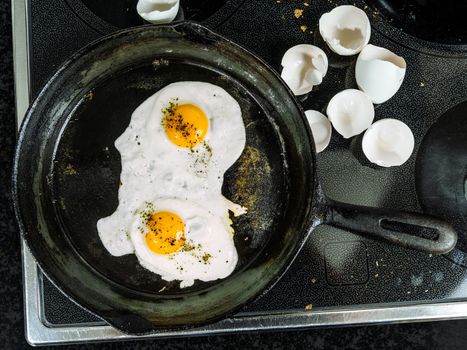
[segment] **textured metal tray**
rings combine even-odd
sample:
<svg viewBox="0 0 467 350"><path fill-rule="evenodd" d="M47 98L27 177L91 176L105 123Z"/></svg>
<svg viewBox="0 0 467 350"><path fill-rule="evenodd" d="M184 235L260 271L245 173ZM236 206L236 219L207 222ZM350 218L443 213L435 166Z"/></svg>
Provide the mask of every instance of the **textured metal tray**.
<svg viewBox="0 0 467 350"><path fill-rule="evenodd" d="M415 322L454 319L459 319L467 317L467 302L431 303L396 303L372 305L360 305L348 307L317 308L307 311L303 309L285 310L276 313L264 312L241 313L217 323L202 327L179 331L163 331L144 336L130 336L122 333L102 322L97 322L81 324L69 324L65 326L55 326L48 323L44 314L43 298L41 284L41 277L34 259L23 243L23 259L26 335L27 341L32 345L38 346L42 345L108 341L197 336L254 331L288 330L315 327L367 324L377 323L382 324L411 321Z"/></svg>

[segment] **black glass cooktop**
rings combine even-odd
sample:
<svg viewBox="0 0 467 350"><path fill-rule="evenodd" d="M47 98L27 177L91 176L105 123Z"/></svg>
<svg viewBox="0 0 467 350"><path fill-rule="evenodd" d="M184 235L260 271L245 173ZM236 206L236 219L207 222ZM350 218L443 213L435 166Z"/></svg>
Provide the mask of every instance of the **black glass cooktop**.
<svg viewBox="0 0 467 350"><path fill-rule="evenodd" d="M467 12L467 2L455 0L377 0L368 2L373 8L379 10L382 16L393 25L414 36L431 42L456 45L460 44L467 45L467 27L465 19L465 15Z"/></svg>
<svg viewBox="0 0 467 350"><path fill-rule="evenodd" d="M136 7L137 0L117 0L113 1L107 0L66 0L67 4L73 12L87 24L99 32L104 33L115 31L115 30L145 24L145 21L137 14ZM180 0L180 10L175 20L188 20L200 22L214 26L218 25L229 18L245 0L234 0L230 1L220 0L213 1L205 0Z"/></svg>
<svg viewBox="0 0 467 350"><path fill-rule="evenodd" d="M323 225L316 230L287 274L269 293L248 307L246 311L270 311L301 308L310 303L317 307L429 300L438 301L467 297L467 237L465 232L460 232L460 241L456 249L446 256L433 256L366 239L354 234ZM449 109L467 99L467 55L462 45L445 51L422 42L413 46L375 25L370 42L387 48L404 57L408 65L407 75L400 91L386 103L376 106L376 119L397 118L408 124L414 132L416 143L415 153L404 166L392 168L378 168L367 163L361 156L360 136L347 140L334 133L329 148L318 155L318 174L326 193L334 199L356 204L422 211L417 194L417 153L430 127ZM313 43L325 49L329 55L330 67L323 83L301 101L305 109L324 110L331 96L343 89L355 87L354 75L355 57L339 58L329 52L318 35L317 24L320 15L336 6L334 1L321 0L305 1L268 0L256 1L187 1L181 1L184 18L199 21L247 48L268 62L274 69L279 70L282 55L291 46L302 43ZM142 24L133 11L136 1L30 0L30 54L31 88L33 96L37 95L46 80L68 56L91 41L120 28ZM72 303L44 278L44 311L49 324L71 324L93 321L93 317ZM387 21L372 8L363 4L372 21ZM464 185L466 173L453 179ZM296 9L303 10L302 16L295 17ZM412 26L407 23L407 33L411 35ZM388 18L387 26L393 25Z"/></svg>

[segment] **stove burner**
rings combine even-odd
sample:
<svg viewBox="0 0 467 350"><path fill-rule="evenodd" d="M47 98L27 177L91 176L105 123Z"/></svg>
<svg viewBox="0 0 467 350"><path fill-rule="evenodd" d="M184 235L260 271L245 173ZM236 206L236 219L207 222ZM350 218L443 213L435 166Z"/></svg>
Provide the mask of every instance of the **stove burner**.
<svg viewBox="0 0 467 350"><path fill-rule="evenodd" d="M185 20L191 20L200 22L208 18L224 6L227 1L223 0L218 0L214 1L210 0L180 0L180 5L184 12L184 16Z"/></svg>
<svg viewBox="0 0 467 350"><path fill-rule="evenodd" d="M444 218L448 222L452 224L457 231L459 236L457 246L460 251L467 254L467 196L466 192L467 168L467 100L446 112L430 129L422 142L417 158L416 169L417 191L421 205L426 212L432 215Z"/></svg>
<svg viewBox="0 0 467 350"><path fill-rule="evenodd" d="M81 0L84 5L97 16L110 24L118 28L125 28L145 24L144 20L137 14L135 1L131 0L113 1L111 5L107 0Z"/></svg>
<svg viewBox="0 0 467 350"><path fill-rule="evenodd" d="M111 3L107 0L87 0L75 1L67 0L67 3L77 15L93 28L102 33L107 33L115 31L119 29L148 24L137 14L136 7L137 0L115 0ZM214 27L222 23L230 17L240 6L246 0L218 0L214 1L204 0L180 0L180 5L181 9L175 20L183 19L202 22L206 25Z"/></svg>
<svg viewBox="0 0 467 350"><path fill-rule="evenodd" d="M368 5L380 11L381 15L392 25L401 29L406 33L420 39L436 43L454 45L462 45L467 44L467 26L465 23L465 13L467 13L467 2L456 0L381 0L367 1Z"/></svg>

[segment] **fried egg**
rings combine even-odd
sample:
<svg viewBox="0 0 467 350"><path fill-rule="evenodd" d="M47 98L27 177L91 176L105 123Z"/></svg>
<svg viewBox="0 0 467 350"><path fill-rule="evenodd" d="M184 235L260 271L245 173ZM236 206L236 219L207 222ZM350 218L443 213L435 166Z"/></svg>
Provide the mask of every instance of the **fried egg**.
<svg viewBox="0 0 467 350"><path fill-rule="evenodd" d="M135 249L135 253L141 265L151 271L160 275L165 281L180 280L182 288L193 284L195 279L209 281L229 276L235 268L237 261L237 254L232 236L228 231L222 220L201 207L197 203L178 199L158 199L153 202L144 203L130 229L130 237Z"/></svg>
<svg viewBox="0 0 467 350"><path fill-rule="evenodd" d="M115 142L115 146L120 153L122 167L118 197L120 203L113 214L96 222L99 236L105 248L114 256L135 253L143 266L168 280L181 279L184 286L188 285L186 281L198 279L205 281L225 277L232 272L231 263L220 265L224 272L209 274L193 271L182 274L174 272L173 267L178 264L184 269L194 265L184 258L177 260L173 256L186 256L177 250L166 254L151 251L146 240L136 237L134 226L142 207L148 203L158 208L161 202L165 205L169 199L174 201L169 212L177 214L189 230L190 226L184 218L185 203L189 208L197 207L203 212L196 215L206 221L217 223L209 226L210 248L215 246L230 257L225 260L236 263L236 252L232 239L233 231L229 214L242 215L246 209L228 200L221 193L224 174L240 156L245 146L246 136L240 107L237 101L223 89L213 84L201 82L177 82L167 86L148 98L133 112L129 126ZM204 238L199 242L193 240L194 244L203 244L205 236L197 235ZM166 255L173 258L166 259Z"/></svg>

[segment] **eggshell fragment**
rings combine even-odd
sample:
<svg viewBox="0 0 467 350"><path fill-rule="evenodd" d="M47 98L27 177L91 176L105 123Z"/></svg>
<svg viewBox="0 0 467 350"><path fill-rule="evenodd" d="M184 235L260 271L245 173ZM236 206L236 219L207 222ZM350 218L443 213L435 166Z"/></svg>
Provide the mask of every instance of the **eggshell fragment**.
<svg viewBox="0 0 467 350"><path fill-rule="evenodd" d="M149 22L154 24L158 24L169 23L173 21L177 14L179 10L179 0L139 0L137 4L137 11L140 16L145 20Z"/></svg>
<svg viewBox="0 0 467 350"><path fill-rule="evenodd" d="M347 89L336 94L329 102L326 112L330 121L337 132L345 138L349 138L359 134L368 128L372 124L374 117L374 107L369 97L364 93L356 89Z"/></svg>
<svg viewBox="0 0 467 350"><path fill-rule="evenodd" d="M327 72L328 66L328 60L326 54L319 48L315 46L306 44L300 44L292 47L286 51L282 59L281 64L283 68L281 76L295 95L302 95L311 91L313 87L320 84Z"/></svg>
<svg viewBox="0 0 467 350"><path fill-rule="evenodd" d="M318 153L324 150L329 144L331 138L332 130L331 124L329 120L326 116L319 112L314 110L306 110L305 113L308 122L310 126L312 132L316 150L317 154Z"/></svg>
<svg viewBox="0 0 467 350"><path fill-rule="evenodd" d="M383 167L398 166L406 162L410 157L414 148L414 137L410 128L403 122L395 119L387 118L375 122L365 133L362 140L362 148L365 155L371 162Z"/></svg>
<svg viewBox="0 0 467 350"><path fill-rule="evenodd" d="M373 102L378 104L386 101L392 97L399 89L403 81L406 70L406 63L403 58L386 49L369 44L361 52L358 57L355 71L357 84L361 90L368 94Z"/></svg>
<svg viewBox="0 0 467 350"><path fill-rule="evenodd" d="M319 30L322 37L332 51L340 55L349 56L359 53L369 42L371 34L371 26L368 17L364 11L352 5L343 5L335 8L331 11L322 15L319 21Z"/></svg>

